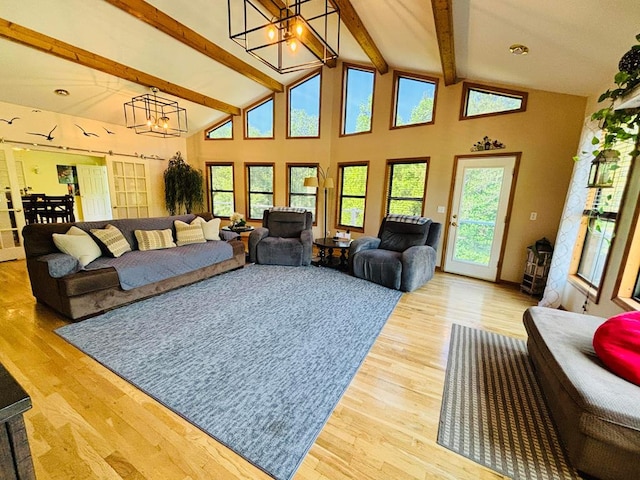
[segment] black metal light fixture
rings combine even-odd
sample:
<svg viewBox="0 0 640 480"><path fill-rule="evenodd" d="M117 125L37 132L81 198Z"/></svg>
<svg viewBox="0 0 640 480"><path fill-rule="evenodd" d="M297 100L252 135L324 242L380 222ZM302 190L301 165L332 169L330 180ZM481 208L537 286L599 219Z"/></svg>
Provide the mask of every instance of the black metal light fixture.
<svg viewBox="0 0 640 480"><path fill-rule="evenodd" d="M615 150L607 149L600 152L591 164L587 188L608 188L613 187L615 176L615 171L619 168L618 164L619 158L619 152Z"/></svg>
<svg viewBox="0 0 640 480"><path fill-rule="evenodd" d="M165 138L168 137L179 137L182 133L186 133L188 130L186 109L180 107L177 101L172 100L157 96L158 88L152 87L152 94L146 94L135 97L129 102L124 103L124 107L126 127L133 129L137 134L157 136Z"/></svg>
<svg viewBox="0 0 640 480"><path fill-rule="evenodd" d="M279 73L288 73L300 70L319 67L338 57L339 45L340 13L330 0L228 0L229 37L244 48L250 54Z"/></svg>

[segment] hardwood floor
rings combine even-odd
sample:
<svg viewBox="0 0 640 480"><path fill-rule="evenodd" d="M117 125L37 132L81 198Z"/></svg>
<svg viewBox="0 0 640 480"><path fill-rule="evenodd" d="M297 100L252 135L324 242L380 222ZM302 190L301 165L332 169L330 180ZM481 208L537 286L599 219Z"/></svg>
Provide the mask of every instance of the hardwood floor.
<svg viewBox="0 0 640 480"><path fill-rule="evenodd" d="M62 317L35 302L32 296L24 261L0 263L0 360L32 398L33 408L24 415L38 479L163 479L269 479L265 474L219 443L97 363L57 336L53 330L67 322ZM495 479L504 477L437 445L436 439L451 324L459 323L525 339L521 316L527 306L536 304L537 300L521 293L512 286L503 286L438 272L433 280L417 291L403 296L368 356L295 476L295 480L388 479Z"/></svg>

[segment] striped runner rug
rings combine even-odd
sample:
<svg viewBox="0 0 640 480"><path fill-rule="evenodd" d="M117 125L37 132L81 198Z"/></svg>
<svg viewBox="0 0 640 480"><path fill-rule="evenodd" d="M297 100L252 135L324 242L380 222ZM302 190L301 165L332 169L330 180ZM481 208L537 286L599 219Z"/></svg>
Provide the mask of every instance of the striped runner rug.
<svg viewBox="0 0 640 480"><path fill-rule="evenodd" d="M452 330L437 441L440 445L513 479L577 479L581 478L570 465L558 439L555 427L534 374L533 367L529 359L525 342L514 338L454 324Z"/></svg>

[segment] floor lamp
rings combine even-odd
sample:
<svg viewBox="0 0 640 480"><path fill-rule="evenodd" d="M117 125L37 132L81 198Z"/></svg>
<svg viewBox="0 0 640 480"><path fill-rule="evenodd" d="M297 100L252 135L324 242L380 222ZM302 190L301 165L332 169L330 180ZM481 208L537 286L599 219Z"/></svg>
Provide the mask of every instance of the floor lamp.
<svg viewBox="0 0 640 480"><path fill-rule="evenodd" d="M324 189L324 230L322 236L326 238L327 232L327 208L328 190L334 188L334 183L333 178L327 176L327 172L323 170L319 165L317 168L318 174L321 178L320 179L316 176L310 177L305 177L304 182L304 187L312 187L316 188L320 187Z"/></svg>

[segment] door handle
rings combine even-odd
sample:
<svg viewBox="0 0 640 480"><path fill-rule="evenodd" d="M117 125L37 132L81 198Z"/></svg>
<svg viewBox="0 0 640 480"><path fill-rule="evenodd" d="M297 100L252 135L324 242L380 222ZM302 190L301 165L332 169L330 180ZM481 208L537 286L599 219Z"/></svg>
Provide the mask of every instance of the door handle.
<svg viewBox="0 0 640 480"><path fill-rule="evenodd" d="M18 213L22 212L22 209L21 209L14 210Z"/></svg>
<svg viewBox="0 0 640 480"><path fill-rule="evenodd" d="M451 222L450 225L454 227L456 227L459 225L455 222Z"/></svg>

